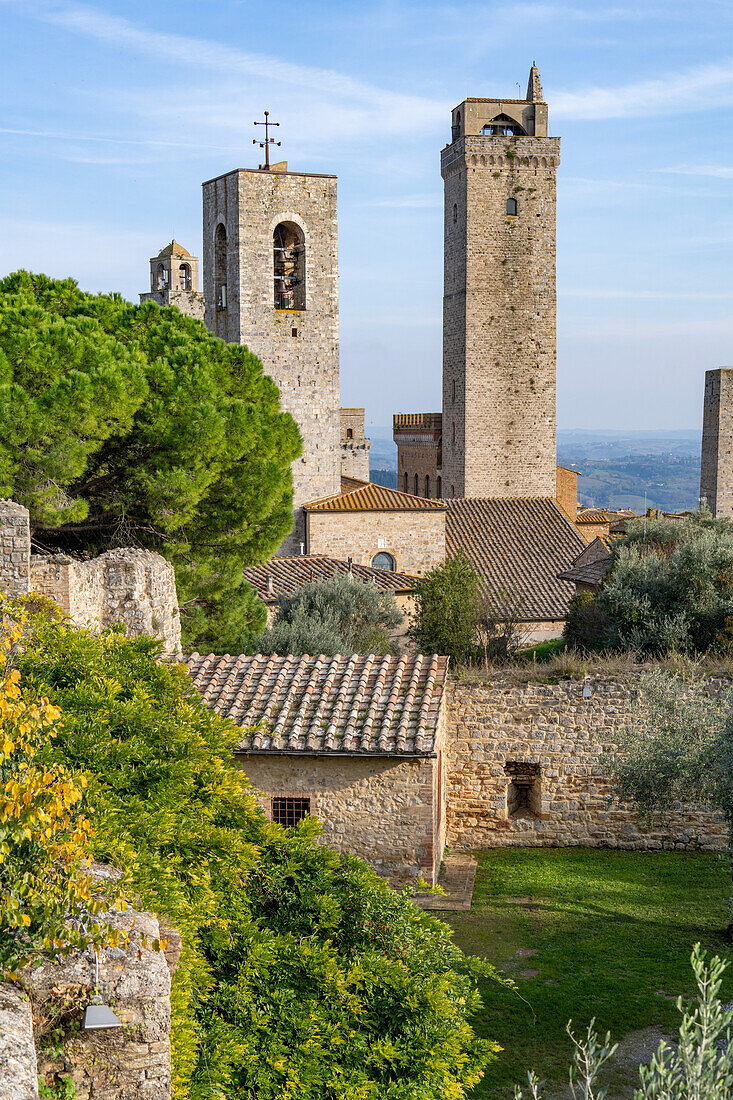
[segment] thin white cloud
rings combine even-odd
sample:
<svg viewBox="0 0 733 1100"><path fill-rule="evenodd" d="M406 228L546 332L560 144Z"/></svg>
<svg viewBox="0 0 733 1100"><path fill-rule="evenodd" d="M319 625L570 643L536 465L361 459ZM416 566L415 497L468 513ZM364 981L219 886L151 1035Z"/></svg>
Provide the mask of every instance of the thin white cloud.
<svg viewBox="0 0 733 1100"><path fill-rule="evenodd" d="M613 87L592 87L577 92L551 91L547 97L554 117L584 120L658 116L684 109L685 114L696 111L710 111L710 98L714 96L718 105L733 100L733 60L727 59L721 62L707 65L676 74Z"/></svg>
<svg viewBox="0 0 733 1100"><path fill-rule="evenodd" d="M69 131L36 130L21 128L0 127L0 134L41 138L64 141L100 143L116 145L152 147L162 147L195 149L204 148L220 151L229 151L224 147L213 145L203 146L198 143L150 139L143 140L137 139L126 139L104 135L87 135Z"/></svg>
<svg viewBox="0 0 733 1100"><path fill-rule="evenodd" d="M329 97L336 97L380 114L383 130L391 131L433 123L446 117L446 104L423 97L391 92L335 71L286 62L277 58L245 51L210 40L150 30L121 17L107 14L93 7L82 4L51 3L44 0L1 0L38 19L86 37L157 59L217 71L230 80L237 75L307 89Z"/></svg>
<svg viewBox="0 0 733 1100"><path fill-rule="evenodd" d="M692 301L701 302L717 300L728 300L733 302L733 291L725 292L694 292L634 289L593 289L577 288L577 289L561 289L558 294L558 298L574 298L598 300L627 300Z"/></svg>
<svg viewBox="0 0 733 1100"><path fill-rule="evenodd" d="M656 169L658 173L729 179L733 179L733 166L719 165L678 165L680 166Z"/></svg>

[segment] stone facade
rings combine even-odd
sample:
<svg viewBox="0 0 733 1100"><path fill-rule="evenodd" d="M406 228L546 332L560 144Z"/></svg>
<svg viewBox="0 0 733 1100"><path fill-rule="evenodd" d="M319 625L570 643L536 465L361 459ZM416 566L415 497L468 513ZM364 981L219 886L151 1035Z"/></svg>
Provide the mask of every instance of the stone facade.
<svg viewBox="0 0 733 1100"><path fill-rule="evenodd" d="M260 360L280 390L282 407L293 415L303 438L303 456L293 464L295 527L281 549L282 554L298 553L304 538L303 503L335 494L340 488L341 454L339 402L339 360L336 177L291 172L241 169L210 180L203 184L204 232L204 288L207 326L224 340L246 345Z"/></svg>
<svg viewBox="0 0 733 1100"><path fill-rule="evenodd" d="M443 499L442 470L442 415L438 413L408 413L393 415L393 436L398 452L398 477L397 486L401 491L436 499Z"/></svg>
<svg viewBox="0 0 733 1100"><path fill-rule="evenodd" d="M377 554L387 552L394 559L396 571L420 576L445 560L445 510L425 511L306 511L307 536L306 545L308 554L328 556L370 565Z"/></svg>
<svg viewBox="0 0 733 1100"><path fill-rule="evenodd" d="M155 257L150 257L150 292L140 293L140 303L153 299L158 305L176 307L181 312L202 321L205 315L204 297L199 288L198 258L193 256L174 240Z"/></svg>
<svg viewBox="0 0 733 1100"><path fill-rule="evenodd" d="M370 441L365 435L365 408L340 408L341 437L341 476L366 481L370 481Z"/></svg>
<svg viewBox="0 0 733 1100"><path fill-rule="evenodd" d="M639 675L617 680L597 677L554 684L513 682L499 674L482 682L455 682L450 685L447 743L447 844L464 848L507 846L561 846L576 845L635 849L674 848L725 849L728 830L720 814L675 806L667 822L651 826L642 824L631 807L614 803L601 763L602 753L613 745L616 732L632 723ZM712 681L707 688L713 696L731 685Z"/></svg>
<svg viewBox="0 0 733 1100"><path fill-rule="evenodd" d="M733 368L719 368L706 371L705 382L701 466L700 497L715 517L733 518Z"/></svg>
<svg viewBox="0 0 733 1100"><path fill-rule="evenodd" d="M33 555L31 559L30 582L32 590L47 596L57 602L76 625L106 628L122 622L130 634L159 636L163 642L165 654L176 656L181 654L181 630L174 571L172 564L155 552L131 548L117 548L88 561L75 560L66 555Z"/></svg>
<svg viewBox="0 0 733 1100"><path fill-rule="evenodd" d="M258 799L267 815L272 818L272 797L309 798L310 811L323 825L323 843L366 860L396 884L421 876L433 883L437 880L445 839L445 816L442 795L444 762L441 741L435 755L428 758L323 756L243 754L236 757L246 775L258 790Z"/></svg>
<svg viewBox="0 0 733 1100"><path fill-rule="evenodd" d="M30 586L30 533L29 514L27 509L11 500L3 499L0 503L0 591L10 598L28 593Z"/></svg>
<svg viewBox="0 0 733 1100"><path fill-rule="evenodd" d="M556 328L555 239L556 173L560 158L560 139L547 136L547 109L534 67L526 100L467 99L452 112L452 143L443 150L444 212L443 492L446 497L555 496L556 428Z"/></svg>

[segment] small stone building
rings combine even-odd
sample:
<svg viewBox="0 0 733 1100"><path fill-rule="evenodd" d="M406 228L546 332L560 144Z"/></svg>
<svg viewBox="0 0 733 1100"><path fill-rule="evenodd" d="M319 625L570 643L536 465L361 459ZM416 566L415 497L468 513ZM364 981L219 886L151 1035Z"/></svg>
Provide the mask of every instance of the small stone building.
<svg viewBox="0 0 733 1100"><path fill-rule="evenodd" d="M190 677L207 705L242 728L242 736L235 750L236 759L255 787L267 816L289 827L309 813L323 824L324 843L364 858L385 875L398 882L421 875L434 884L438 873L444 845L445 820L444 789L445 690L448 658L436 656L337 656L333 657L223 656L193 654L187 661Z"/></svg>
<svg viewBox="0 0 733 1100"><path fill-rule="evenodd" d="M307 503L304 507L306 518L306 548L308 553L342 559L352 558L354 562L419 576L436 566L445 559L445 523L446 503L409 494L375 484L344 478L340 494Z"/></svg>

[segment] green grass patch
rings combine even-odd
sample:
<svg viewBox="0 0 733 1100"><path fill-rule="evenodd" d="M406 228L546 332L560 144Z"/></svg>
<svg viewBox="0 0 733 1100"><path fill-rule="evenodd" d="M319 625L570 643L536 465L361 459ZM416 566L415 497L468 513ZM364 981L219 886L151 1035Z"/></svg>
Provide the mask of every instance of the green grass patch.
<svg viewBox="0 0 733 1100"><path fill-rule="evenodd" d="M540 642L527 648L523 648L518 652L517 657L518 661L534 663L532 662L542 663L547 661L564 650L565 646L565 642L561 637Z"/></svg>
<svg viewBox="0 0 733 1100"><path fill-rule="evenodd" d="M473 1024L481 1035L498 1041L504 1049L473 1095L494 1100L513 1096L513 1086L526 1080L526 1070L533 1067L550 1086L566 1083L571 1046L564 1027L570 1017L581 1031L594 1016L600 1032L610 1030L615 1041L635 1030L653 1025L676 1031L680 1017L675 1004L677 995L692 995L694 986L689 959L694 942L700 941L706 950L733 961L733 953L721 934L729 919L731 884L728 856L707 853L650 852L644 853L577 849L503 849L478 853L479 867L471 912L443 915L454 929L456 942L467 952L486 957L515 980L524 1000L488 981L482 989L485 1007ZM733 967L724 980L723 1000L733 1000ZM522 972L537 971L537 976L522 978ZM536 956L517 954L536 949Z"/></svg>

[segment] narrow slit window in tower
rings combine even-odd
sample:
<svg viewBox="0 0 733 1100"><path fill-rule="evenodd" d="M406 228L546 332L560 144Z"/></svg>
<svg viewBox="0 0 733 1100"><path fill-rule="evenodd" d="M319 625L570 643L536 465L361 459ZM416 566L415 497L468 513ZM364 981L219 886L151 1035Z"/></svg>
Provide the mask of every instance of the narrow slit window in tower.
<svg viewBox="0 0 733 1100"><path fill-rule="evenodd" d="M404 493L408 493L409 489L408 474L409 473L405 472L403 478L403 483Z"/></svg>
<svg viewBox="0 0 733 1100"><path fill-rule="evenodd" d="M419 475L416 473L414 476L414 491L415 495L419 495Z"/></svg>
<svg viewBox="0 0 733 1100"><path fill-rule="evenodd" d="M430 479L429 475L426 475L425 480L425 497L430 499Z"/></svg>
<svg viewBox="0 0 733 1100"><path fill-rule="evenodd" d="M224 225L220 223L216 226L214 248L215 298L217 311L224 311L227 307L227 233Z"/></svg>
<svg viewBox="0 0 733 1100"><path fill-rule="evenodd" d="M305 239L302 229L294 222L282 222L275 228L273 236L274 284L274 309L285 309L304 310L306 306L306 266Z"/></svg>
<svg viewBox="0 0 733 1100"><path fill-rule="evenodd" d="M437 478L437 499L442 499L442 479L439 475Z"/></svg>

